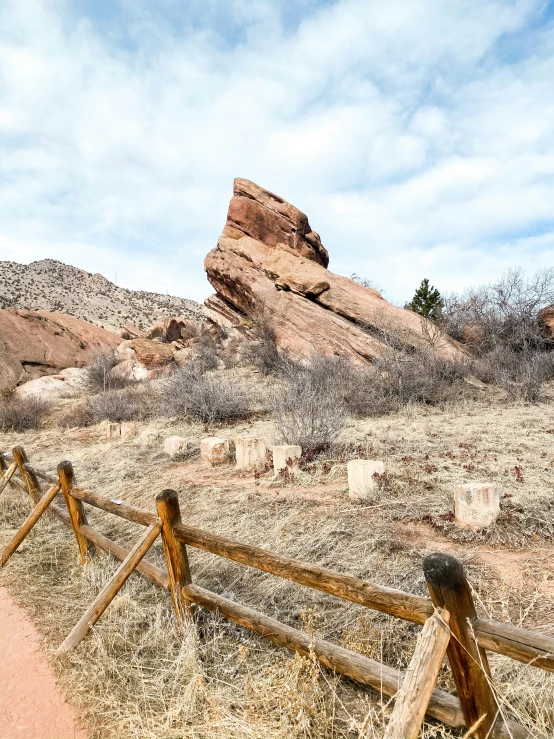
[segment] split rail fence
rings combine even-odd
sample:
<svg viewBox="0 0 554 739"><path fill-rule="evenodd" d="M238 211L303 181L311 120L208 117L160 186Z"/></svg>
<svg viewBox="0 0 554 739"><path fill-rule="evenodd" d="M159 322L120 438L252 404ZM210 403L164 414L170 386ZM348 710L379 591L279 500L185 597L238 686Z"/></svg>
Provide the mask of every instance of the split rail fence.
<svg viewBox="0 0 554 739"><path fill-rule="evenodd" d="M80 644L134 570L170 592L177 619L188 620L197 604L304 656L314 656L325 667L395 699L394 709L386 731L386 739L408 739L417 737L425 713L452 727L467 727L476 738L529 736L523 725L505 719L491 677L487 650L554 673L554 637L477 616L471 590L460 562L450 555L439 553L428 556L422 564L430 598L392 589L219 536L182 523L177 492L166 489L156 497L156 513L142 510L119 500L99 495L76 485L71 462L60 462L56 476L31 466L23 447L15 447L11 453L0 453L0 493L9 483L29 493L35 507L2 552L1 563L3 567L47 509L74 531L83 565L98 547L120 560L121 565L58 649L65 652ZM188 545L349 601L423 626L408 671L404 674L394 668L288 626L260 612L205 589L192 582L186 549ZM89 525L84 503L145 527L145 531L130 552ZM446 651L457 690L457 697L434 686ZM143 559L157 536L161 535L167 571ZM61 492L65 505L54 501ZM43 492L39 479L50 486Z"/></svg>

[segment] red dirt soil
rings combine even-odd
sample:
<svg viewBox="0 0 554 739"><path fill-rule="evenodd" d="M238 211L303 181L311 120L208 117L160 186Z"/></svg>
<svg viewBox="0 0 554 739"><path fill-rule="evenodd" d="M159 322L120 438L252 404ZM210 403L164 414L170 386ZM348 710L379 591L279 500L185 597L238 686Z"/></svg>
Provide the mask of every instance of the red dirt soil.
<svg viewBox="0 0 554 739"><path fill-rule="evenodd" d="M5 587L0 587L0 739L88 739L89 733L79 724L73 711L65 701L56 684L54 676L40 647L37 631L23 610L13 601Z"/></svg>

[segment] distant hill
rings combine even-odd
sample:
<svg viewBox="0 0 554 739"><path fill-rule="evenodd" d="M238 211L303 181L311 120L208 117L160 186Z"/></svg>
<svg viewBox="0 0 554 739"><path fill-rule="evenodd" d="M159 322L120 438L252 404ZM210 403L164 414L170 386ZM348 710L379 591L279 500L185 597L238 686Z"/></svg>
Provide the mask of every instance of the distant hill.
<svg viewBox="0 0 554 739"><path fill-rule="evenodd" d="M45 259L25 265L7 261L0 261L0 308L17 308L33 310L44 310L68 314L104 328L119 331L123 324L129 322L141 328L148 329L157 318L168 316L182 316L192 319L199 319L202 309L200 304L188 299L149 292L129 290L115 285L99 273L94 274L52 259Z"/></svg>

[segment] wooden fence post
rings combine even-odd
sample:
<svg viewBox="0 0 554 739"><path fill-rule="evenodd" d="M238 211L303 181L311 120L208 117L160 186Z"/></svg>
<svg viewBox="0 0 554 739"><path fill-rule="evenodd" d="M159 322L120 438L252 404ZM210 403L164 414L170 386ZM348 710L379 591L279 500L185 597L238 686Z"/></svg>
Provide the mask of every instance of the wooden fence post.
<svg viewBox="0 0 554 739"><path fill-rule="evenodd" d="M449 624L452 636L448 646L447 652L467 728L471 728L479 722L472 735L479 739L490 737L499 711L498 705L489 681L491 674L485 650L477 644L470 630L470 624L477 616L471 592L462 564L456 558L444 553L434 553L425 558L423 565L424 574L432 600L436 608L446 609L450 615Z"/></svg>
<svg viewBox="0 0 554 739"><path fill-rule="evenodd" d="M58 653L64 653L76 647L86 636L90 630L99 619L140 562L159 534L161 529L161 524L157 523L148 527L137 543L129 553L116 572L100 592L58 649Z"/></svg>
<svg viewBox="0 0 554 739"><path fill-rule="evenodd" d="M0 453L0 491L1 493L10 481L14 473L17 468L17 463L14 461L9 467L3 454L4 453Z"/></svg>
<svg viewBox="0 0 554 739"><path fill-rule="evenodd" d="M175 612L179 620L184 621L187 615L191 616L193 605L182 595L182 586L191 584L191 578L186 545L177 539L173 530L173 526L181 523L181 516L177 491L166 489L156 496L157 513L162 523L162 539L167 569L170 581L170 585Z"/></svg>
<svg viewBox="0 0 554 739"><path fill-rule="evenodd" d="M20 473L26 485L33 502L36 504L40 501L42 494L41 487L35 474L26 469L25 465L29 464L29 460L27 454L22 446L17 446L12 449L13 458L17 465Z"/></svg>
<svg viewBox="0 0 554 739"><path fill-rule="evenodd" d="M58 493L60 489L60 483L58 482L52 486L44 495L18 530L13 538L4 548L0 560L0 566L3 568L8 560L24 540Z"/></svg>
<svg viewBox="0 0 554 739"><path fill-rule="evenodd" d="M57 470L63 493L79 548L83 565L86 564L89 543L85 536L80 531L80 526L88 526L88 522L84 508L83 503L72 496L71 491L74 485L74 472L71 462L67 461L63 461L58 465Z"/></svg>
<svg viewBox="0 0 554 739"><path fill-rule="evenodd" d="M432 616L427 619L420 634L402 686L395 697L395 706L384 735L384 739L417 739L423 721L443 662L450 636L448 611L436 609Z"/></svg>

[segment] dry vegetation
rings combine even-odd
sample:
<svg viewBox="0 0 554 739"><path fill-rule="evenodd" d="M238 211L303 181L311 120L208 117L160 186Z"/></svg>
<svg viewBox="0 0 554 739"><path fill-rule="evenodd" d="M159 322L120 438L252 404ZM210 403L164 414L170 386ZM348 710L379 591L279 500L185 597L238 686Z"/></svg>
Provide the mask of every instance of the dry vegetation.
<svg viewBox="0 0 554 739"><path fill-rule="evenodd" d="M269 472L259 477L227 467L208 469L195 456L185 461L169 461L161 451L162 436L177 433L193 440L195 448L207 431L231 438L242 433L261 433L270 443L277 433L271 419L249 420L210 426L177 418L139 421L139 436L124 443L103 439L101 427L91 427L91 438L78 440L51 424L37 433L2 434L4 449L23 442L36 466L52 469L61 458L72 459L80 484L152 510L155 493L168 486L178 489L185 521L237 539L395 587L424 594L421 558L432 550L450 551L465 561L482 613L553 634L554 569L551 556L554 516L552 489L554 419L551 404L518 405L494 396L486 402L470 400L449 408L413 406L388 416L350 421L337 442L325 454L306 458L295 475L274 480ZM70 532L56 520L43 520L1 576L34 618L68 696L78 705L97 737L340 737L380 737L386 719L388 699L321 670L315 662L290 655L254 635L203 611L198 614L194 631L180 632L173 619L169 595L135 574L84 644L64 658L54 658L54 651L117 564L102 554L82 572ZM402 669L407 666L418 628L195 550L190 551L194 580L207 588ZM554 721L554 676L492 655L495 682L509 710L531 728L534 736L547 736ZM503 487L502 516L488 533L464 534L452 523L452 483L461 480L493 480ZM385 459L389 472L375 500L356 505L347 498L345 461L356 456ZM29 504L21 491L6 490L1 501L2 539L6 540L27 513ZM93 510L90 519L105 533L128 545L139 535L137 527ZM432 722L425 725L425 737L456 735ZM443 669L440 686L453 690L447 667ZM149 557L163 563L159 545Z"/></svg>
<svg viewBox="0 0 554 739"><path fill-rule="evenodd" d="M554 446L552 347L524 322L500 320L498 310L485 301L481 314L497 324L494 342L475 346L475 357L458 366L434 360L431 352L411 356L392 346L372 373L357 370L336 359L317 357L304 366L278 354L268 327L259 327L258 342L237 363L211 345L202 345L185 368L167 378L115 388L107 380L106 357L91 367L88 395L62 399L27 432L9 420L18 417L17 400L4 405L0 449L23 443L36 466L52 470L61 459L72 460L80 485L152 511L156 493L169 486L179 492L183 519L188 523L248 543L414 593L425 594L421 561L431 551L448 551L464 561L481 614L554 635ZM98 738L213 738L324 739L381 737L390 709L390 699L321 670L315 661L288 654L253 634L199 609L193 628L181 630L174 621L169 595L135 574L80 648L61 658L53 653L118 564L101 554L82 571L71 533L56 520L44 517L0 577L33 616L63 686ZM419 628L189 548L194 582L277 618L403 670L408 664ZM494 681L505 713L529 727L531 737L551 737L554 724L554 675L490 654ZM269 442L301 443L305 452L297 470L273 479L270 468L253 473L235 470L231 464L209 469L198 460L199 442L205 436L261 435ZM495 526L479 533L461 529L453 522L453 485L471 481L494 481L502 490L501 514ZM384 460L388 469L373 500L353 503L347 495L346 461L358 457ZM9 538L28 512L29 500L19 491L8 487L0 499L0 544ZM140 535L135 526L91 509L90 521L106 534L129 546ZM139 435L124 441L107 440L101 421L136 420ZM162 453L163 438L176 433L193 442L184 458L170 460ZM430 721L423 728L423 737L463 736ZM440 675L439 687L454 690L447 665ZM148 557L162 565L164 557L158 542Z"/></svg>

